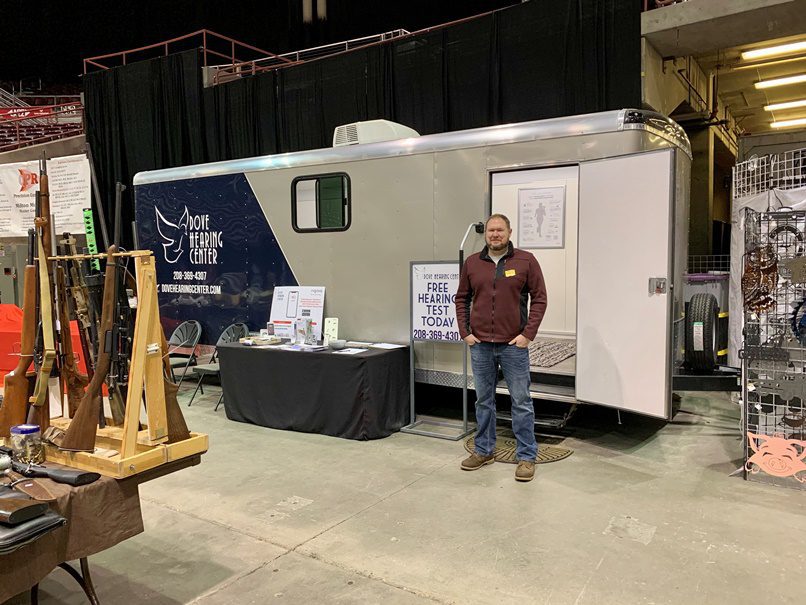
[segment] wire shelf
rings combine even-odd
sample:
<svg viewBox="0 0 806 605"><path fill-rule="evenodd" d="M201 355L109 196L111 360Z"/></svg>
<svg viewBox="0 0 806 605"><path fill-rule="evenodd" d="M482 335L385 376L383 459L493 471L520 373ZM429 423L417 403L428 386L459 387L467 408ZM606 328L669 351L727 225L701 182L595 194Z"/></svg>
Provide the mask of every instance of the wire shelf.
<svg viewBox="0 0 806 605"><path fill-rule="evenodd" d="M806 490L806 464L803 459L806 448L806 339L806 286L795 259L806 259L806 211L756 212L747 208L745 212L745 251L742 283L745 306L744 339L742 351L745 459L746 478ZM798 456L803 469L787 476L777 469L779 462L769 456L789 446L796 463Z"/></svg>
<svg viewBox="0 0 806 605"><path fill-rule="evenodd" d="M781 153L758 157L754 156L743 162L736 164L733 169L733 199L756 195L772 189L792 189L806 186L806 147Z"/></svg>
<svg viewBox="0 0 806 605"><path fill-rule="evenodd" d="M730 272L730 255L690 255L688 258L688 273L691 274L717 273Z"/></svg>

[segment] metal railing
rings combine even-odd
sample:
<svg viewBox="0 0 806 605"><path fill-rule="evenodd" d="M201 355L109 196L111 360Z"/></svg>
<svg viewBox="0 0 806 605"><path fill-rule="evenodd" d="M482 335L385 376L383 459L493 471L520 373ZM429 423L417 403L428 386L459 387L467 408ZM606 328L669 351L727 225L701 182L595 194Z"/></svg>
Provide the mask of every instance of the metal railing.
<svg viewBox="0 0 806 605"><path fill-rule="evenodd" d="M33 101L30 106L40 106L40 100L42 106L49 106L81 103L81 94L36 94L22 93L17 97L24 105L29 106L28 101Z"/></svg>
<svg viewBox="0 0 806 605"><path fill-rule="evenodd" d="M410 34L409 30L397 29L391 31L310 48L281 54L274 57L266 57L236 64L218 67L213 77L213 83L218 84L233 80L239 77L253 75L259 72L298 64L310 60L324 57L395 39Z"/></svg>
<svg viewBox="0 0 806 605"><path fill-rule="evenodd" d="M203 29L188 34L153 44L133 49L91 57L83 60L84 68L84 74L97 70L104 70L121 65L126 65L130 62L160 56L166 56L172 52L178 52L183 49L198 47L200 41L203 54L203 67L208 67L210 63L208 56L226 60L229 64L244 63L244 57L237 56L236 52L240 54L250 54L255 53L264 58L275 58L281 62L292 62L287 59L282 59L276 54L236 40L207 29Z"/></svg>
<svg viewBox="0 0 806 605"><path fill-rule="evenodd" d="M29 105L24 101L18 97L0 87L0 107L24 107Z"/></svg>
<svg viewBox="0 0 806 605"><path fill-rule="evenodd" d="M269 66L265 65L258 65L253 61L243 62L239 65L233 64L230 69L234 76L253 75L260 72L280 69L293 66L308 60L320 59L324 56L333 56L347 52L351 52L360 48L365 48L389 43L394 39L412 38L460 24L477 20L497 12L493 10L418 30L411 32L401 29L368 37L376 39L366 41L358 46L350 48L335 48L325 55L313 56L307 59L302 58L298 61L290 61ZM281 58L285 59L294 53L287 53ZM336 43L328 46L338 46L346 43ZM219 79L216 83L222 83L226 79ZM396 34L391 37L384 37L390 34ZM297 51L303 53L308 51ZM354 40L363 40L359 38ZM325 47L316 47L320 49Z"/></svg>
<svg viewBox="0 0 806 605"><path fill-rule="evenodd" d="M0 115L0 152L52 141L67 137L83 134L84 130L84 107L80 104L63 105L22 108L14 108L19 111L27 111L29 115L16 115L10 119Z"/></svg>

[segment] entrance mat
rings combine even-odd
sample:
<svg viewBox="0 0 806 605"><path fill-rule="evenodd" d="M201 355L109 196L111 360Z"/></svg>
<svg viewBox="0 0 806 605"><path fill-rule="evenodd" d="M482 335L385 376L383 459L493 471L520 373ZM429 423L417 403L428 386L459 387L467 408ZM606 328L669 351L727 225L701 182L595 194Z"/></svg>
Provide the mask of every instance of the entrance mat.
<svg viewBox="0 0 806 605"><path fill-rule="evenodd" d="M568 457L573 453L572 449L553 444L551 442L561 442L558 439L547 437L548 438L538 437L538 454L536 464L548 463L558 461ZM497 431L496 446L494 454L496 462L512 463L513 464L517 462L516 455L516 439L510 430L503 433ZM464 445L465 449L470 453L474 452L474 437L470 437L465 440Z"/></svg>
<svg viewBox="0 0 806 605"><path fill-rule="evenodd" d="M576 353L576 340L541 338L537 338L529 346L529 350L530 366L546 368L551 367L575 355Z"/></svg>

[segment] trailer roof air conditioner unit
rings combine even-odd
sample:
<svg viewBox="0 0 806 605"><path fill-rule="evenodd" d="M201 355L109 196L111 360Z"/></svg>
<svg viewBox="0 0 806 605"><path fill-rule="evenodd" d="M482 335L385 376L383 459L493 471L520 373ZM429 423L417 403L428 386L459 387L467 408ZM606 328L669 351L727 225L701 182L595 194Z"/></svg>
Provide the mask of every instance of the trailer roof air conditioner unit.
<svg viewBox="0 0 806 605"><path fill-rule="evenodd" d="M397 123L385 120L372 120L337 126L334 132L333 147L393 140L421 136L415 130Z"/></svg>

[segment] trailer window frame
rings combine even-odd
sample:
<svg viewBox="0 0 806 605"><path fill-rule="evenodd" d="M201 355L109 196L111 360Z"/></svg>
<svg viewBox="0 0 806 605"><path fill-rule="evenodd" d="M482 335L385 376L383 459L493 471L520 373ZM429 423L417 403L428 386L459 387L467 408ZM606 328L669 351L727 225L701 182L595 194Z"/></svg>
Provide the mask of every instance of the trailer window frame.
<svg viewBox="0 0 806 605"><path fill-rule="evenodd" d="M337 232L345 231L350 228L352 220L351 187L351 178L346 172L332 172L297 176L293 179L291 185L291 209L292 227L296 233L314 233ZM342 199L342 217L343 227L321 227L320 180L324 178L339 177L343 180ZM315 181L316 200L315 201L316 207L315 211L316 227L302 227L298 226L297 199L297 184L304 181Z"/></svg>

